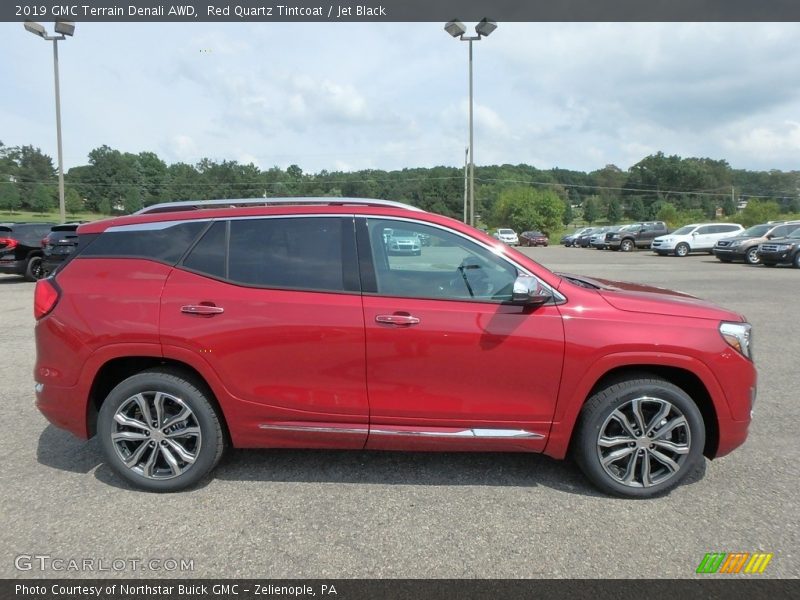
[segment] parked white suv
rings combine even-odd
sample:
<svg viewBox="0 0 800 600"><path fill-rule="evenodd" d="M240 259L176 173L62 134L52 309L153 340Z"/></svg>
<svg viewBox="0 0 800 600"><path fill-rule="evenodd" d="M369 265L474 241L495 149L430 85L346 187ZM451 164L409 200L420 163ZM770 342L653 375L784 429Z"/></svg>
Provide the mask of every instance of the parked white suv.
<svg viewBox="0 0 800 600"><path fill-rule="evenodd" d="M684 226L669 234L657 237L653 241L651 247L653 251L661 255L666 255L672 253L680 257L686 256L691 252L706 252L713 253L713 248L717 240L734 236L743 231L743 227L739 224L719 223L702 223L700 224L691 224Z"/></svg>
<svg viewBox="0 0 800 600"><path fill-rule="evenodd" d="M515 246L519 245L519 239L517 234L514 230L505 228L501 228L493 235L498 239L503 242L509 245Z"/></svg>

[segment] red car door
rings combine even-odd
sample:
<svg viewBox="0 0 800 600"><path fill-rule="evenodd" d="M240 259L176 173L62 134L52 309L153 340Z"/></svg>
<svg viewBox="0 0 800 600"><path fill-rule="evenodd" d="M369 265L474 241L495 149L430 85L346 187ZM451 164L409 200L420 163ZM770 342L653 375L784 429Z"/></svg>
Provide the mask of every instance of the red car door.
<svg viewBox="0 0 800 600"><path fill-rule="evenodd" d="M268 447L273 446L363 448L367 436L368 410L365 378L364 327L356 261L352 217L308 217L244 219L216 222L169 277L162 295L160 332L165 355L190 356L212 370L225 386L224 398L219 398L239 447Z"/></svg>
<svg viewBox="0 0 800 600"><path fill-rule="evenodd" d="M454 232L410 221L370 219L358 223L367 353L367 382L371 414L368 447L381 449L402 448L470 450L543 449L555 407L563 361L564 331L558 308L554 304L531 309L507 303L519 268L481 245ZM419 255L398 253L386 244L385 229L415 232L429 236L430 242Z"/></svg>

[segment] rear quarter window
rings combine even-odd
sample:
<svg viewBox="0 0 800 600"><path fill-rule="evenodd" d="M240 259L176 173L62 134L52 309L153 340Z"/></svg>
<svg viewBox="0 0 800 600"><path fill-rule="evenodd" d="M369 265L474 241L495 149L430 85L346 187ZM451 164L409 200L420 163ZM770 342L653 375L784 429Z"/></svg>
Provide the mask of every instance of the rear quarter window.
<svg viewBox="0 0 800 600"><path fill-rule="evenodd" d="M134 227L116 230L112 228L101 234L79 254L81 258L93 257L142 258L173 265L184 255L196 238L208 225L208 221L189 221L173 224L156 223L154 229Z"/></svg>

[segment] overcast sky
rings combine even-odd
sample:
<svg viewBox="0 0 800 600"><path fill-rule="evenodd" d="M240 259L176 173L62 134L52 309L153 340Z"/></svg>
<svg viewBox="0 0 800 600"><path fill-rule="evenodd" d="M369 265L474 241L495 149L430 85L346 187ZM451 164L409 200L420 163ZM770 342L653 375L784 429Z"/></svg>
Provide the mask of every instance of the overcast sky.
<svg viewBox="0 0 800 600"><path fill-rule="evenodd" d="M262 168L296 164L306 171L463 165L468 136L467 44L450 38L439 23L276 23L272 24L208 23L78 23L75 37L59 43L65 168L87 163L88 151L103 144L128 152L153 151L168 162L195 162L204 157L252 162ZM491 36L475 44L475 158L477 164L526 163L541 168L555 167L591 171L612 163L624 169L653 152L728 160L734 168L800 170L800 24L501 23ZM26 32L20 23L0 23L0 141L7 145L33 144L56 159L52 46Z"/></svg>

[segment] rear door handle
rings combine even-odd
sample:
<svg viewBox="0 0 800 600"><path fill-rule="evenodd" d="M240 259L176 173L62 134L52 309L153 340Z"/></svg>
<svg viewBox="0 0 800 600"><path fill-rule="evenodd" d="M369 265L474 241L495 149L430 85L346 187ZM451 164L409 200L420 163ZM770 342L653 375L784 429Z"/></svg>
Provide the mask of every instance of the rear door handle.
<svg viewBox="0 0 800 600"><path fill-rule="evenodd" d="M212 304L200 304L198 305L185 305L180 308L181 312L187 314L191 314L205 316L215 316L213 315L224 313L224 308L216 306Z"/></svg>
<svg viewBox="0 0 800 600"><path fill-rule="evenodd" d="M420 319L411 315L395 314L390 315L376 315L375 322L393 325L415 325L420 323Z"/></svg>

